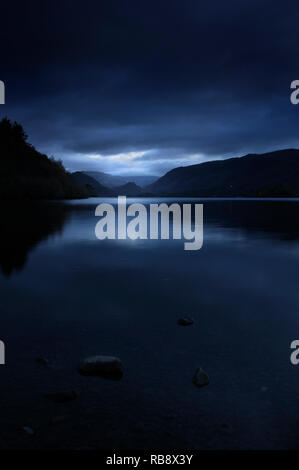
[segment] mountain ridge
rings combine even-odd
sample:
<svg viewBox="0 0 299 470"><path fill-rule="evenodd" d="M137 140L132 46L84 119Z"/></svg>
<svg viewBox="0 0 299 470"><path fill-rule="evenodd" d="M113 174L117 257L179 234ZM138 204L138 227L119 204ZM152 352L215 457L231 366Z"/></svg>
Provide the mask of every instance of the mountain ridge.
<svg viewBox="0 0 299 470"><path fill-rule="evenodd" d="M99 171L83 171L84 173L90 176L96 180L101 184L112 189L116 187L124 185L128 183L134 183L140 187L146 186L154 181L158 179L158 176L150 175L133 175L129 176L117 175L111 175L111 174Z"/></svg>
<svg viewBox="0 0 299 470"><path fill-rule="evenodd" d="M92 195L96 197L101 196L106 196L108 197L115 196L115 192L100 183L95 179L90 176L85 172L81 171L77 171L70 174L73 180L77 183L86 187L92 192Z"/></svg>
<svg viewBox="0 0 299 470"><path fill-rule="evenodd" d="M188 166L174 168L150 185L144 188L147 192L161 196L186 196L209 197L262 197L299 196L299 150L291 148L260 154L248 154L242 157L233 157L222 160L216 160Z"/></svg>
<svg viewBox="0 0 299 470"><path fill-rule="evenodd" d="M143 195L143 189L135 183L133 182L129 182L125 184L114 188L115 191L120 195L129 196L127 197L134 196Z"/></svg>

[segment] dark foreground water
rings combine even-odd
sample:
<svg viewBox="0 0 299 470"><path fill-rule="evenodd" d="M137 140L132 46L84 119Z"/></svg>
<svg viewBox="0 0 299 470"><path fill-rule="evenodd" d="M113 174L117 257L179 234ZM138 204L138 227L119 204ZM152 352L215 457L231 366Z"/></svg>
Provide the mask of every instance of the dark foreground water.
<svg viewBox="0 0 299 470"><path fill-rule="evenodd" d="M166 449L210 449L225 448L268 449L299 448L299 368L290 363L290 342L299 337L299 201L204 201L204 247L196 252L184 251L182 241L150 240L100 241L95 238L95 205L103 201L90 199L68 203L1 205L0 287L1 299L0 337L6 344L6 366L0 366L0 448L73 449ZM75 368L79 360L93 354L116 355L124 361L124 377L119 381L80 376ZM61 404L51 402L42 394L73 390L79 393L77 400ZM192 383L194 370L201 365L210 376L210 384L201 390ZM176 319L185 315L193 316L195 324L188 327L179 326ZM48 358L49 366L35 362L38 356ZM33 437L22 430L23 425L34 429Z"/></svg>

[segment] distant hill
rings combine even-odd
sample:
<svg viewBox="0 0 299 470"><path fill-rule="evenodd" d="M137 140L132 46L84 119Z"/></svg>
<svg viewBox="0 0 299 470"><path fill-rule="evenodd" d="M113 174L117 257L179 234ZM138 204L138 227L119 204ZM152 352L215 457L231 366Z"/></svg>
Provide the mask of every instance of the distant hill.
<svg viewBox="0 0 299 470"><path fill-rule="evenodd" d="M90 176L95 179L104 186L112 188L126 184L132 182L141 187L148 185L152 183L157 180L157 176L149 175L143 175L121 176L108 174L103 172L95 171L84 171L84 173Z"/></svg>
<svg viewBox="0 0 299 470"><path fill-rule="evenodd" d="M79 171L71 174L72 179L77 183L84 186L89 189L93 196L113 196L116 194L111 189L106 187L101 184L95 179L90 176L84 172L79 172Z"/></svg>
<svg viewBox="0 0 299 470"><path fill-rule="evenodd" d="M137 185L133 182L130 182L125 184L114 188L114 189L118 195L129 196L137 196L141 195L143 191L141 187Z"/></svg>
<svg viewBox="0 0 299 470"><path fill-rule="evenodd" d="M27 137L21 125L17 123L11 123L6 117L0 123L0 200L15 199L55 199L84 198L92 195L90 189L74 182L70 175L64 168L61 163L49 158L45 155L38 152L32 145L27 142Z"/></svg>
<svg viewBox="0 0 299 470"><path fill-rule="evenodd" d="M150 194L164 196L235 197L294 197L299 196L299 149L287 149L263 154L250 154L243 157L208 162L190 166L175 168L144 189Z"/></svg>

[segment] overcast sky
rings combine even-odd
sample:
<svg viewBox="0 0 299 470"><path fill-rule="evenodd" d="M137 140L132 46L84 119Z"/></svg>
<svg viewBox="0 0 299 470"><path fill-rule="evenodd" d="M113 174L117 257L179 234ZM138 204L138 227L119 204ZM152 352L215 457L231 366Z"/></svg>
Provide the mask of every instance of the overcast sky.
<svg viewBox="0 0 299 470"><path fill-rule="evenodd" d="M299 20L299 1L231 0L222 1L164 0L96 0L92 1L44 0L37 2L12 2L6 6L1 3L0 56L0 79L6 83L6 104L0 106L0 117L6 115L22 124L37 149L62 160L69 170L97 170L120 174L146 173L159 175L174 167L219 158L224 158L288 147L299 147L299 106L290 104L290 82L299 78L298 28Z"/></svg>

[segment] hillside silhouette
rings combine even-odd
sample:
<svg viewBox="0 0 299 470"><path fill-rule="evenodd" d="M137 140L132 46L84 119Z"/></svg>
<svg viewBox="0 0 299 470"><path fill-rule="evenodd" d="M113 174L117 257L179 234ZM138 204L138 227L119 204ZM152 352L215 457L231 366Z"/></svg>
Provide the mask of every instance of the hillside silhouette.
<svg viewBox="0 0 299 470"><path fill-rule="evenodd" d="M85 172L78 171L70 174L73 180L74 181L79 184L84 186L90 188L90 189L94 196L108 196L106 197L114 196L117 194L111 190L112 189L106 187L90 176Z"/></svg>
<svg viewBox="0 0 299 470"><path fill-rule="evenodd" d="M118 195L124 195L130 197L138 196L143 194L143 192L142 188L135 183L133 182L129 182L125 184L114 188Z"/></svg>
<svg viewBox="0 0 299 470"><path fill-rule="evenodd" d="M93 195L91 189L87 186L81 185L73 181L70 175L64 168L60 161L56 161L37 151L31 144L27 142L27 137L22 126L16 122L12 123L9 119L5 118L0 121L0 200L21 199L58 199L85 198Z"/></svg>
<svg viewBox="0 0 299 470"><path fill-rule="evenodd" d="M113 175L106 173L98 171L85 171L84 173L88 175L106 187L111 188L119 187L131 182L136 184L137 186L142 187L146 186L152 183L158 179L158 176L150 175Z"/></svg>
<svg viewBox="0 0 299 470"><path fill-rule="evenodd" d="M217 197L299 197L299 149L286 149L262 154L250 154L240 158L233 158L202 163L195 165L176 168L167 173L155 182L145 188L150 194L162 196L176 196Z"/></svg>

